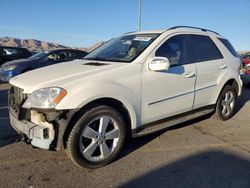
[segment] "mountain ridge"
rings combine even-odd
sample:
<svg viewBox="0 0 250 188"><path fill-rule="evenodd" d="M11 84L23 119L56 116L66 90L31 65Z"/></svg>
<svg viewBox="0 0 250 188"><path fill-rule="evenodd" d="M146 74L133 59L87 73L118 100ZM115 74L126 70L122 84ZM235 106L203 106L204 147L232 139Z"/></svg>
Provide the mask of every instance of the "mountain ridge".
<svg viewBox="0 0 250 188"><path fill-rule="evenodd" d="M58 49L71 48L77 49L85 51L91 51L95 49L104 43L105 42L98 42L93 45L89 47L71 47L67 46L52 42L48 42L40 40L34 39L21 39L13 37L5 36L4 37L0 37L0 46L6 46L17 47L21 47L26 48L31 51L42 51Z"/></svg>

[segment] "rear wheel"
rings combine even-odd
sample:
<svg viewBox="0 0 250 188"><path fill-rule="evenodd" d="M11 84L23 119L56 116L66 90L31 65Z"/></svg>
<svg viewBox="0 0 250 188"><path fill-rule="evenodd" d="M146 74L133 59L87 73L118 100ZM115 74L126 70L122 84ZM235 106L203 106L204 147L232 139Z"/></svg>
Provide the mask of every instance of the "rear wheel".
<svg viewBox="0 0 250 188"><path fill-rule="evenodd" d="M216 114L217 118L223 121L230 119L234 114L236 103L236 98L237 98L235 89L231 86L226 86L222 91L218 99L216 106Z"/></svg>
<svg viewBox="0 0 250 188"><path fill-rule="evenodd" d="M71 159L78 165L82 167L93 168L97 168L105 165L113 161L117 156L120 152L124 144L126 134L125 123L123 118L119 112L112 108L107 106L99 106L94 108L93 108L82 115L77 121L69 136L67 143L66 152Z"/></svg>

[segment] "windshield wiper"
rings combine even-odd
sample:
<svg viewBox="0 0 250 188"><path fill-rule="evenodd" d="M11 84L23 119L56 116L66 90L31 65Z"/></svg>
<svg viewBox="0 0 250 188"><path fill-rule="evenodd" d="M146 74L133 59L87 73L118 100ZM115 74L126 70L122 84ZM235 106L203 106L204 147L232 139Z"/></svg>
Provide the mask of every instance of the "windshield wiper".
<svg viewBox="0 0 250 188"><path fill-rule="evenodd" d="M83 58L86 60L102 61L108 61L115 62L119 62L128 63L128 61L121 60L117 59L107 59L99 57L94 57L96 58Z"/></svg>

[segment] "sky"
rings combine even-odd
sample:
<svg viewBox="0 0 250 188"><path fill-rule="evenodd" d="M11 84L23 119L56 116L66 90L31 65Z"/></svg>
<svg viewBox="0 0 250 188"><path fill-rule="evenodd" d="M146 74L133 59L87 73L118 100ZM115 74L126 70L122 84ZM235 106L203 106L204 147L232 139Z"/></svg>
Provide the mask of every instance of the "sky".
<svg viewBox="0 0 250 188"><path fill-rule="evenodd" d="M136 31L138 24L138 0L42 0L0 0L0 37L7 36L24 39L28 39L32 38L49 42L54 42L72 47L88 47L100 41L104 41L131 31ZM250 0L142 0L142 20L141 29L145 30L166 29L173 26L182 25L201 27L213 30L228 38L237 50L250 50Z"/></svg>

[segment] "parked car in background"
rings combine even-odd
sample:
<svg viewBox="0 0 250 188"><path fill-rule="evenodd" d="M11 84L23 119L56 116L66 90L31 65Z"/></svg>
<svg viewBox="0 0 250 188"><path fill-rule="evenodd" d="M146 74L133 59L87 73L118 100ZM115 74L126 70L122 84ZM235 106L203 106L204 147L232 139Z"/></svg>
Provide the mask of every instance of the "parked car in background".
<svg viewBox="0 0 250 188"><path fill-rule="evenodd" d="M83 60L72 63L63 63L25 73L10 80L9 101L10 121L13 128L23 135L27 142L34 146L46 149L59 150L65 147L67 154L77 165L92 168L100 167L113 161L121 151L127 137L134 137L141 136L214 112L217 118L223 121L230 119L234 114L237 98L241 95L242 87L239 71L241 62L238 54L227 39L215 32L200 28L178 26L165 30L129 33L111 40L87 55Z"/></svg>
<svg viewBox="0 0 250 188"><path fill-rule="evenodd" d="M250 54L246 54L241 57L243 65L244 66L248 65L249 63L250 65Z"/></svg>
<svg viewBox="0 0 250 188"><path fill-rule="evenodd" d="M246 86L250 86L250 63L248 64L246 64L242 71L241 77L244 85Z"/></svg>
<svg viewBox="0 0 250 188"><path fill-rule="evenodd" d="M79 50L71 49L57 49L59 50L55 50L48 52L39 52L30 57L26 59L21 59L8 62L2 65L0 69L0 80L1 80L5 82L9 81L11 78L15 76L31 70L63 62L70 61L77 59L81 59L87 55L87 52Z"/></svg>
<svg viewBox="0 0 250 188"><path fill-rule="evenodd" d="M27 58L33 55L32 54L32 53L26 49L24 48L14 47L0 46L0 66L5 63L5 62L14 60L18 59Z"/></svg>

